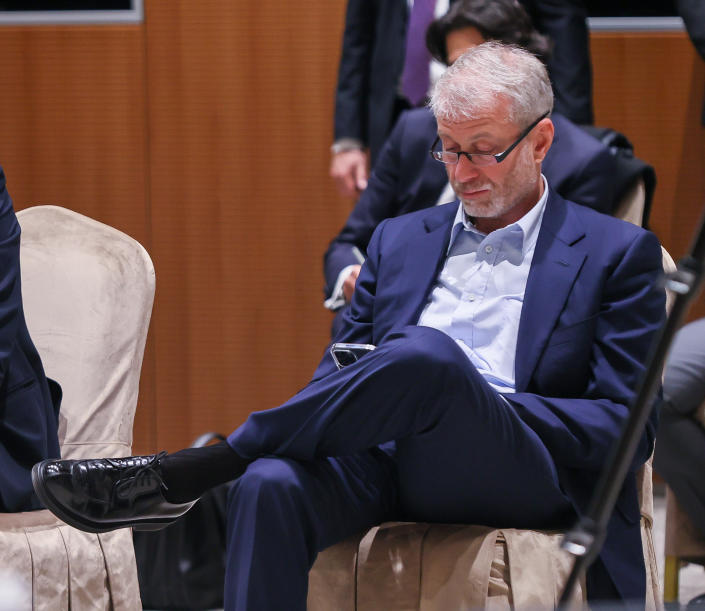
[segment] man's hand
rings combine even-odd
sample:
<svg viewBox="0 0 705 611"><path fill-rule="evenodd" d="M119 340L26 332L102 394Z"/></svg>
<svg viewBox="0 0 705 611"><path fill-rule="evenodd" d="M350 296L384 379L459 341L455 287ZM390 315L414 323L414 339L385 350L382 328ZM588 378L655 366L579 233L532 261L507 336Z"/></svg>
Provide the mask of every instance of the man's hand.
<svg viewBox="0 0 705 611"><path fill-rule="evenodd" d="M343 283L342 288L346 303L350 303L357 279L359 275L361 267L360 265L357 265L352 268L350 273Z"/></svg>
<svg viewBox="0 0 705 611"><path fill-rule="evenodd" d="M330 175L335 181L339 191L345 196L353 197L357 195L366 188L368 176L367 165L368 162L366 153L358 148L345 151L333 154L330 169Z"/></svg>

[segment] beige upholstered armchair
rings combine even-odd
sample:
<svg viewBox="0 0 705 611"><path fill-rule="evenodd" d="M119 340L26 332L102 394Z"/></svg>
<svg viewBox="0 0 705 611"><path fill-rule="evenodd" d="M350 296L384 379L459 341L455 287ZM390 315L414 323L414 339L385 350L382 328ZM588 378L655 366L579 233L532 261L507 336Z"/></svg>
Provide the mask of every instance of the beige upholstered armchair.
<svg viewBox="0 0 705 611"><path fill-rule="evenodd" d="M24 308L29 331L42 358L47 375L60 383L64 391L59 420L59 433L62 456L70 459L131 454L133 420L137 401L139 377L155 289L154 267L143 246L122 232L67 209L53 206L36 206L17 214L22 230L20 257ZM0 515L0 577L4 596L13 595L10 607L17 610L42 609L53 611L69 609L141 610L131 530L123 530L102 534L83 533L63 523L46 510Z"/></svg>
<svg viewBox="0 0 705 611"><path fill-rule="evenodd" d="M555 608L572 565L570 557L558 548L562 534L557 532L492 528L480 526L409 523L385 523L360 536L351 538L320 553L310 574L308 611L354 611L397 610L439 611L449 609L540 609ZM650 461L639 473L642 541L646 566L647 609L661 609L657 568L652 535L653 519L653 502ZM578 604L586 600L582 583L572 598Z"/></svg>
<svg viewBox="0 0 705 611"><path fill-rule="evenodd" d="M412 611L437 611L469 609L542 609L555 607L572 566L572 559L558 547L562 533L543 531L489 528L484 526L410 523L386 523L331 547L320 553L310 573L308 603L309 611ZM641 531L646 573L646 609L662 609L662 605L653 539L653 518L652 468L650 459L640 470L637 477L641 514ZM665 272L675 271L675 263L664 248L663 261ZM586 600L584 583L574 593L573 602L580 604ZM668 295L667 309L671 307L673 296Z"/></svg>
<svg viewBox="0 0 705 611"><path fill-rule="evenodd" d="M614 216L621 219L642 227L646 202L646 188L643 178L639 177L630 187L622 197L614 211Z"/></svg>

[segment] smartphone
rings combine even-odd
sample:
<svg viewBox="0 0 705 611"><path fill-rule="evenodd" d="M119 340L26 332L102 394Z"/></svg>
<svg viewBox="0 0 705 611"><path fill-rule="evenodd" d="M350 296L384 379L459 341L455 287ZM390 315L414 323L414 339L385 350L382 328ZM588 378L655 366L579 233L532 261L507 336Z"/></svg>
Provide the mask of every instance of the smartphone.
<svg viewBox="0 0 705 611"><path fill-rule="evenodd" d="M330 349L330 353L335 363L339 370L346 366L351 365L363 356L376 348L376 346L371 344L345 343L334 343Z"/></svg>

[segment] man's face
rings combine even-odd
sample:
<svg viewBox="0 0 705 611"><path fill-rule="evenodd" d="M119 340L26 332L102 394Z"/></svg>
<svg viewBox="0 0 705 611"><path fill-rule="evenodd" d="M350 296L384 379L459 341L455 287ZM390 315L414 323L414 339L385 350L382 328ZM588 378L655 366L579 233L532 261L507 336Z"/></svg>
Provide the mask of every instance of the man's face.
<svg viewBox="0 0 705 611"><path fill-rule="evenodd" d="M486 233L510 224L519 219L535 205L543 192L543 183L540 177L540 165L552 140L553 126L549 119L543 119L500 164L482 167L476 166L462 155L456 165L446 165L451 185L462 203L467 214L473 218L478 229ZM438 120L438 131L444 150L455 152L484 153L498 154L507 149L517 138L526 126L507 122L507 102L499 102L493 112L485 113L476 119L453 123Z"/></svg>

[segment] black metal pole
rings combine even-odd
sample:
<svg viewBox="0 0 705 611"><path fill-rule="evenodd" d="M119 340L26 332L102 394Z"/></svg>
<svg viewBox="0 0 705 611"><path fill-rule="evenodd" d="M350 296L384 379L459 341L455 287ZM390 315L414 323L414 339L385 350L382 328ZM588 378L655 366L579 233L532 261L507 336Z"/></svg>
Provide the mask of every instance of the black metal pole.
<svg viewBox="0 0 705 611"><path fill-rule="evenodd" d="M628 417L603 471L586 513L564 536L561 547L576 557L558 606L563 607L568 605L574 588L581 576L598 555L606 535L607 525L652 408L654 398L660 383L665 359L672 340L686 313L691 300L695 297L703 281L703 272L705 261L705 214L697 231L691 252L679 261L676 272L665 275L665 287L675 293L676 297L665 323L655 341L648 358L646 370Z"/></svg>

